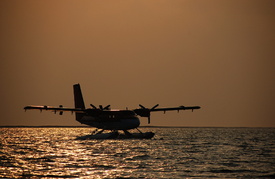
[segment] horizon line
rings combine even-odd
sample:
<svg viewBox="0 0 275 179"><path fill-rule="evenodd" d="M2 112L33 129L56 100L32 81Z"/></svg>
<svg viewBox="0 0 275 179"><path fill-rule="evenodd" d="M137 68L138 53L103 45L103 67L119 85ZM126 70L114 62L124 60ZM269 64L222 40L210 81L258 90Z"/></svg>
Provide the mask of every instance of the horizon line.
<svg viewBox="0 0 275 179"><path fill-rule="evenodd" d="M5 125L1 126L0 124L0 128L94 128L96 127L88 126L65 126L47 125L39 125L35 126L23 125ZM275 127L237 127L229 126L231 127L219 126L139 126L139 128L275 128Z"/></svg>

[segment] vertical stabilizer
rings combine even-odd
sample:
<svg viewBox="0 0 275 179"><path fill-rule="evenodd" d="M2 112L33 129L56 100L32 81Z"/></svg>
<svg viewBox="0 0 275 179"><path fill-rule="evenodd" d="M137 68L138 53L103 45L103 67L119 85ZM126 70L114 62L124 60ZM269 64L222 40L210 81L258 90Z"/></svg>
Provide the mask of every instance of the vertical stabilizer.
<svg viewBox="0 0 275 179"><path fill-rule="evenodd" d="M81 84L75 84L74 86L73 84L74 98L75 108L85 109L85 106L81 90L80 85ZM83 113L76 113L76 120L79 121L80 121L83 116L84 116Z"/></svg>
<svg viewBox="0 0 275 179"><path fill-rule="evenodd" d="M81 84L76 84L73 86L74 90L74 96L75 108L78 108L85 109L85 106L81 90L80 85Z"/></svg>

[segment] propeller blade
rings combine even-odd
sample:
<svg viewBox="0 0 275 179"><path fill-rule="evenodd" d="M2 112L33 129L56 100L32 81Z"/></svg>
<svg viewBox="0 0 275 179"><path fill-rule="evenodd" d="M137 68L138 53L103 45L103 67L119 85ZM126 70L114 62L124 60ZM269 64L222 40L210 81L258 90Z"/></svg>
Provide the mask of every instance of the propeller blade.
<svg viewBox="0 0 275 179"><path fill-rule="evenodd" d="M159 104L156 104L155 106L150 109L152 110L159 106Z"/></svg>
<svg viewBox="0 0 275 179"><path fill-rule="evenodd" d="M99 107L102 111L103 110L103 106L101 105L99 105Z"/></svg>
<svg viewBox="0 0 275 179"><path fill-rule="evenodd" d="M103 110L109 110L109 107L112 105L108 105L104 107Z"/></svg>
<svg viewBox="0 0 275 179"><path fill-rule="evenodd" d="M92 104L89 105L95 109L97 109L97 107Z"/></svg>
<svg viewBox="0 0 275 179"><path fill-rule="evenodd" d="M139 105L142 109L146 109L143 105L139 104Z"/></svg>

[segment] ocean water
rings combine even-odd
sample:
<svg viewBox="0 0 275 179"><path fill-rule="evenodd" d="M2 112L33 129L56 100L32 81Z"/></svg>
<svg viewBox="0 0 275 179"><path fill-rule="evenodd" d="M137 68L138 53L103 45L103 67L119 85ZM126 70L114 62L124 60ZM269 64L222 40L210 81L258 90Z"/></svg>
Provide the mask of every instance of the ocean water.
<svg viewBox="0 0 275 179"><path fill-rule="evenodd" d="M141 139L79 140L75 139L80 136L88 135L93 130L90 128L0 128L0 135L1 139L0 148L0 177L13 178L200 178L234 178L238 177L243 178L247 177L252 178L275 178L275 128L141 128L143 132L151 131L157 133L153 139Z"/></svg>

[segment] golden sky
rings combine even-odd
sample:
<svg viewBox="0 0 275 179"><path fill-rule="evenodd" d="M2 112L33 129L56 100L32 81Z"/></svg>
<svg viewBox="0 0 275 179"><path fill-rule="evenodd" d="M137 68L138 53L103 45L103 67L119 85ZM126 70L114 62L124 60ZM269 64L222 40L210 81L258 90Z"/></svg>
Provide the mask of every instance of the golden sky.
<svg viewBox="0 0 275 179"><path fill-rule="evenodd" d="M160 113L152 113L151 125L187 126L258 127L275 127L275 112L274 108L275 94L274 78L275 56L275 1L271 0L148 0L111 0L107 1L97 0L80 0L76 1L68 0L45 1L29 0L0 0L0 31L1 103L1 111L0 125L79 125L70 113L61 116L46 112L32 111L24 112L23 107L30 104L39 105L60 105L74 107L73 100L72 85L80 82L86 104L103 105L111 104L112 108L133 109L138 108L138 104L151 107L158 103L162 107L187 106L198 105L203 108L193 112L189 111ZM142 125L146 125L147 119L141 117Z"/></svg>

